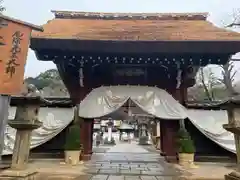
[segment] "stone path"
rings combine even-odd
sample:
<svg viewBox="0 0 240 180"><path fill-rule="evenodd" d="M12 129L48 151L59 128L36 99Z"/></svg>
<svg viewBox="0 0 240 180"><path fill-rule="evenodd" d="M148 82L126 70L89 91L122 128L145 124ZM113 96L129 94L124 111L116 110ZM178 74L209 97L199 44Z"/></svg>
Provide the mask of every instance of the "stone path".
<svg viewBox="0 0 240 180"><path fill-rule="evenodd" d="M175 179L180 173L170 165L166 163L162 157L156 152L151 152L133 142L132 144L125 143L121 143L116 145L112 147L105 153L96 153L92 155L92 160L85 164L86 168L85 173L92 175L91 180L157 180L161 179L162 180Z"/></svg>
<svg viewBox="0 0 240 180"><path fill-rule="evenodd" d="M142 147L138 145L134 142L130 143L132 144L126 143L120 143L115 146L114 146L107 151L107 153L128 153L126 154L133 153L147 153L149 152Z"/></svg>
<svg viewBox="0 0 240 180"><path fill-rule="evenodd" d="M139 146L134 140L131 144L118 142L118 144L114 146L100 146L99 149L95 148L91 161L85 162L84 164L80 164L76 166L69 166L62 163L61 164L62 160L58 159L52 160L53 159L45 160L47 159L41 160L33 161L29 163L29 167L39 172L35 180L65 180L69 179L74 180L173 180L177 179L180 175L180 170L178 171L171 165L165 163L164 158L160 156L158 152L154 151L154 148L150 146Z"/></svg>

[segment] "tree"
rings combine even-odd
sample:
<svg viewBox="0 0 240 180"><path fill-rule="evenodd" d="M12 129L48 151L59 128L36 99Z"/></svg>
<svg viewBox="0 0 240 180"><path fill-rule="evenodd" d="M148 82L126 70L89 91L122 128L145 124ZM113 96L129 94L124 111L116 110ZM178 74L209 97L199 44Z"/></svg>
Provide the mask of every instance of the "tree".
<svg viewBox="0 0 240 180"><path fill-rule="evenodd" d="M233 69L234 67L233 61L230 61L230 60L224 65L220 65L220 66L222 69L222 78L220 78L218 79L220 83L224 84L226 88L228 96L231 97L239 94L240 93L236 92L233 86L233 84L234 78L237 72L238 71Z"/></svg>
<svg viewBox="0 0 240 180"><path fill-rule="evenodd" d="M215 97L214 90L217 85L219 85L219 83L218 79L214 74L211 68L209 67L200 67L199 71L197 75L197 82L199 85L199 86L203 88L204 93L207 100L211 101L215 100Z"/></svg>
<svg viewBox="0 0 240 180"><path fill-rule="evenodd" d="M230 27L230 28L238 26L240 26L240 8L238 9L233 10L232 16L233 18L232 22L225 27Z"/></svg>
<svg viewBox="0 0 240 180"><path fill-rule="evenodd" d="M3 0L0 0L0 15L5 9L2 4L3 4Z"/></svg>
<svg viewBox="0 0 240 180"><path fill-rule="evenodd" d="M32 84L36 86L41 92L43 96L69 96L68 92L65 86L60 77L57 69L51 69L41 73L36 77L35 78L31 77L26 78L25 81L26 84Z"/></svg>
<svg viewBox="0 0 240 180"><path fill-rule="evenodd" d="M227 92L228 96L232 97L231 96L237 95L240 93L236 92L236 91L233 86L234 77L238 71L233 69L234 67L233 60L232 62L229 58L229 61L224 65L219 66L222 68L222 78L218 80L225 85ZM240 8L236 9L234 9L232 15L232 22L225 27L229 27L228 28L240 27Z"/></svg>
<svg viewBox="0 0 240 180"><path fill-rule="evenodd" d="M29 84L34 84L38 89L42 89L46 87L50 87L53 88L57 86L58 85L62 84L62 82L58 72L56 69L51 69L46 71L42 73L41 73L36 77L35 78L31 77L25 79L25 82Z"/></svg>

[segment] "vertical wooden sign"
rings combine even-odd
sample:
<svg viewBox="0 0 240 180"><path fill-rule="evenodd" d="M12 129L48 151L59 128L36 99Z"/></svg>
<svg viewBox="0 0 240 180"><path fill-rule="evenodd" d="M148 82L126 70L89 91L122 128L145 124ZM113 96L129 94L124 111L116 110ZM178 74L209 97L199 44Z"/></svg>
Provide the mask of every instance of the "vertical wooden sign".
<svg viewBox="0 0 240 180"><path fill-rule="evenodd" d="M18 23L11 21L7 21L7 26L0 28L0 33L2 45L0 47L0 94L11 95L18 95L21 91L23 83L24 77L24 73L27 56L30 39L32 28L28 26Z"/></svg>

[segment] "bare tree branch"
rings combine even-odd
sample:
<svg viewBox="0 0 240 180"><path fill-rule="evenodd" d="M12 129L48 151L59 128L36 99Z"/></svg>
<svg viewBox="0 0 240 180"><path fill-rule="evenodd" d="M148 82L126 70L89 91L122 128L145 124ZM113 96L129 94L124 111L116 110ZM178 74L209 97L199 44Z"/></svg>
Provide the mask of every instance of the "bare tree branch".
<svg viewBox="0 0 240 180"><path fill-rule="evenodd" d="M2 2L3 4L3 0L0 0L0 15L4 10L5 12L5 7L3 7Z"/></svg>
<svg viewBox="0 0 240 180"><path fill-rule="evenodd" d="M233 19L231 23L225 26L225 28L230 28L238 26L240 26L240 9L235 9L232 14Z"/></svg>
<svg viewBox="0 0 240 180"><path fill-rule="evenodd" d="M204 90L206 96L209 101L215 100L214 99L214 92L212 91L216 83L218 83L218 79L214 77L214 74L213 73L209 68L207 72L204 72L204 68L202 66L199 70L200 76L201 77L199 77Z"/></svg>
<svg viewBox="0 0 240 180"><path fill-rule="evenodd" d="M238 71L234 71L230 78L231 80L232 81L233 81L235 76L237 72Z"/></svg>
<svg viewBox="0 0 240 180"><path fill-rule="evenodd" d="M234 67L233 61L230 61L230 60L224 65L219 67L223 68L222 69L222 73L221 71L222 77L221 82L224 84L228 93L228 97L229 95L230 97L238 94L238 92L236 92L233 86L233 81L235 76L237 72L238 71L233 69Z"/></svg>

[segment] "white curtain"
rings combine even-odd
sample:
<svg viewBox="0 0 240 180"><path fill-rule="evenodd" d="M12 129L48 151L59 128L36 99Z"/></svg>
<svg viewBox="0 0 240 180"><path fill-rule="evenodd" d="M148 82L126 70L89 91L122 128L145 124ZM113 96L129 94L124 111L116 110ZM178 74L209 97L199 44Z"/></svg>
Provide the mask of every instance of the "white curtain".
<svg viewBox="0 0 240 180"><path fill-rule="evenodd" d="M219 145L225 149L232 152L236 153L235 143L233 134L225 130L222 126L223 124L227 124L228 120L227 111L223 110L195 110L189 109L191 110L187 110L189 119L198 130L211 140Z"/></svg>
<svg viewBox="0 0 240 180"><path fill-rule="evenodd" d="M39 116L39 120L43 122L43 126L37 129L32 132L32 137L30 147L31 149L45 143L46 142L50 140L58 134L69 125L73 118L73 109L71 108L40 108ZM12 154L13 150L16 132L16 130L8 126L7 127L5 131L3 155ZM13 119L15 115L16 109L15 107L10 107L9 110L9 119Z"/></svg>
<svg viewBox="0 0 240 180"><path fill-rule="evenodd" d="M235 152L235 145L233 135L229 132L223 129L222 125L228 122L227 112L222 110L220 111L198 110L189 110L184 107L169 94L165 91L156 87L132 86L110 86L108 87L102 87L95 89L82 101L80 105L79 116L86 118L93 118L105 116L113 113L117 111L121 110L121 106L125 104L128 99L131 99L137 106L141 108L143 112L150 114L162 119L167 119L171 120L178 119L184 119L188 117L193 124L208 138L222 147L232 152Z"/></svg>
<svg viewBox="0 0 240 180"><path fill-rule="evenodd" d="M89 118L102 117L120 110L124 111L121 107L130 99L138 106L141 108L143 113L147 113L163 119L184 119L188 117L193 124L208 138L222 147L232 152L236 153L234 139L232 134L223 129L222 125L228 122L227 112L222 110L217 111L201 110L188 110L180 104L170 95L166 91L153 87L131 86L112 86L108 87L102 87L95 89L80 103L79 117ZM38 129L34 130L32 134L31 147L32 148L36 147L50 140L62 131L73 119L73 108L40 108L39 116L39 120L43 122L43 126ZM16 131L8 126L5 133L3 154L12 154ZM10 107L9 112L9 119L14 119L16 108ZM136 110L139 114L139 109L132 109L132 112Z"/></svg>
<svg viewBox="0 0 240 180"><path fill-rule="evenodd" d="M169 94L164 90L160 89L156 87L138 86L111 86L107 87L100 87L95 89L81 102L79 110L79 116L85 118L96 118L105 116L112 113L116 111L126 103L129 98L146 113L150 114L163 119L167 119L171 120L178 119L185 119L187 116L187 114L184 107L179 103Z"/></svg>

